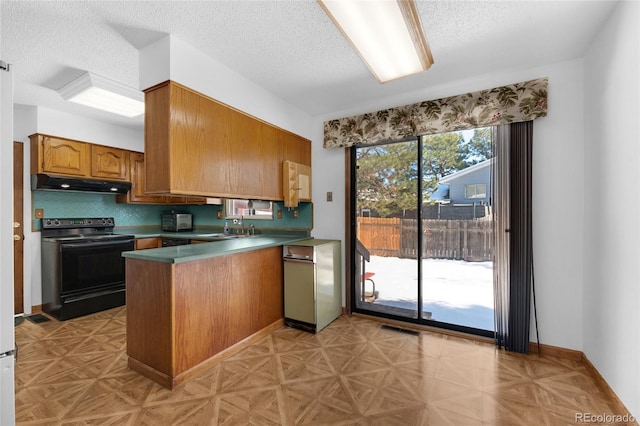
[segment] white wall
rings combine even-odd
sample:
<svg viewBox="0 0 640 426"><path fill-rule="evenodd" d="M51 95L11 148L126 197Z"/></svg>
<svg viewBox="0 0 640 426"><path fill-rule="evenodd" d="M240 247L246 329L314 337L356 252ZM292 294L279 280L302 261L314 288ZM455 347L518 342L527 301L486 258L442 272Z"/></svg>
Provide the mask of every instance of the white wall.
<svg viewBox="0 0 640 426"><path fill-rule="evenodd" d="M585 221L584 226L585 243L584 294L584 353L597 369L636 418L640 417L640 198L640 105L639 66L640 34L638 28L640 5L635 2L621 2L590 47L584 59L585 129L585 184L587 196L584 200Z"/></svg>
<svg viewBox="0 0 640 426"><path fill-rule="evenodd" d="M322 123L319 118L314 124L312 136L312 183L313 217L314 222L311 234L314 238L341 240L342 262L342 306L345 306L345 256L346 252L345 241L345 223L346 211L345 188L345 149L322 149L323 134ZM327 202L327 192L332 192L332 202Z"/></svg>
<svg viewBox="0 0 640 426"><path fill-rule="evenodd" d="M30 224L32 208L30 193L30 158L29 135L36 133L41 133L126 149L137 151L143 151L144 143L143 131L106 124L102 122L46 108L21 105L14 105L14 140L24 142L25 146L24 159L24 218L25 224ZM31 307L42 304L41 286L40 233L25 229L24 254L24 306L26 315L31 313Z"/></svg>
<svg viewBox="0 0 640 426"><path fill-rule="evenodd" d="M143 152L144 148L144 134L143 130L136 130L129 128L107 124L103 122L66 113L42 107L37 107L37 132L47 134L69 138L109 146Z"/></svg>
<svg viewBox="0 0 640 426"><path fill-rule="evenodd" d="M385 99L351 110L340 111L328 116L315 117L313 124L313 195L315 211L313 236L344 239L345 192L344 185L344 149L326 150L321 148L323 137L323 121L426 100L460 94L542 77L549 77L549 94L548 117L536 120L534 127L534 207L533 212L535 273L541 343L582 351L583 312L582 307L583 263L582 252L583 230L583 174L582 60L575 60L529 69L511 70L430 88L408 95ZM325 191L334 191L334 200L332 204L325 201Z"/></svg>
<svg viewBox="0 0 640 426"><path fill-rule="evenodd" d="M174 81L246 113L304 137L310 138L310 116L219 62L204 54L173 35L169 35L140 50L140 89L143 90L168 80Z"/></svg>

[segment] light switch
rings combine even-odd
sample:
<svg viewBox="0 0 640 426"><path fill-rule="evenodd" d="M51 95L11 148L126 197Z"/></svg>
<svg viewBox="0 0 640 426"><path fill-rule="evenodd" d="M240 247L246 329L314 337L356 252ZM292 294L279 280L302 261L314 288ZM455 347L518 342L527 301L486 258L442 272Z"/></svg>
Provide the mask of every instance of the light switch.
<svg viewBox="0 0 640 426"><path fill-rule="evenodd" d="M217 213L217 219L223 219L223 210L218 210Z"/></svg>
<svg viewBox="0 0 640 426"><path fill-rule="evenodd" d="M326 197L327 202L332 202L333 198L333 196L332 192L327 192Z"/></svg>

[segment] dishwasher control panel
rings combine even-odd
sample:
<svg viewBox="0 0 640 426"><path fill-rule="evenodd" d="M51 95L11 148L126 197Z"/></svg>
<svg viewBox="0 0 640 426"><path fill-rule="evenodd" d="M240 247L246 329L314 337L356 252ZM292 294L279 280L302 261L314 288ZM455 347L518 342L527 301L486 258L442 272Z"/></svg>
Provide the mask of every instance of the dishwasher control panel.
<svg viewBox="0 0 640 426"><path fill-rule="evenodd" d="M284 245L283 248L283 259L290 259L312 261L314 260L314 248L315 247L311 246Z"/></svg>

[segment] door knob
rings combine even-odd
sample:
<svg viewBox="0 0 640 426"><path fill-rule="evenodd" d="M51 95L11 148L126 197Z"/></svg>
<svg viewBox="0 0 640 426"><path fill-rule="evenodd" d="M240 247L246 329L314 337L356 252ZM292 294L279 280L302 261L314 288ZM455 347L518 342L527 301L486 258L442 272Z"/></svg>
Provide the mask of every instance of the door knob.
<svg viewBox="0 0 640 426"><path fill-rule="evenodd" d="M22 237L19 235L14 234L13 237L13 238L15 241L19 241L22 240Z"/></svg>
<svg viewBox="0 0 640 426"><path fill-rule="evenodd" d="M13 222L13 226L14 228L18 228L22 225L18 222Z"/></svg>

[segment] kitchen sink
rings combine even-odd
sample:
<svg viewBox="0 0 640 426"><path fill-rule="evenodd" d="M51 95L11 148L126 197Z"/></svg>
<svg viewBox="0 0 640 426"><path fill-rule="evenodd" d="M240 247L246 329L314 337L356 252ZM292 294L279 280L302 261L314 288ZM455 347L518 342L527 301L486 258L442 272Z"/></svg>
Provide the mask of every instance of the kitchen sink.
<svg viewBox="0 0 640 426"><path fill-rule="evenodd" d="M214 238L227 239L244 238L253 236L254 235L244 234L232 234L226 235L222 233L212 233L210 234L198 234L199 237L209 237Z"/></svg>

